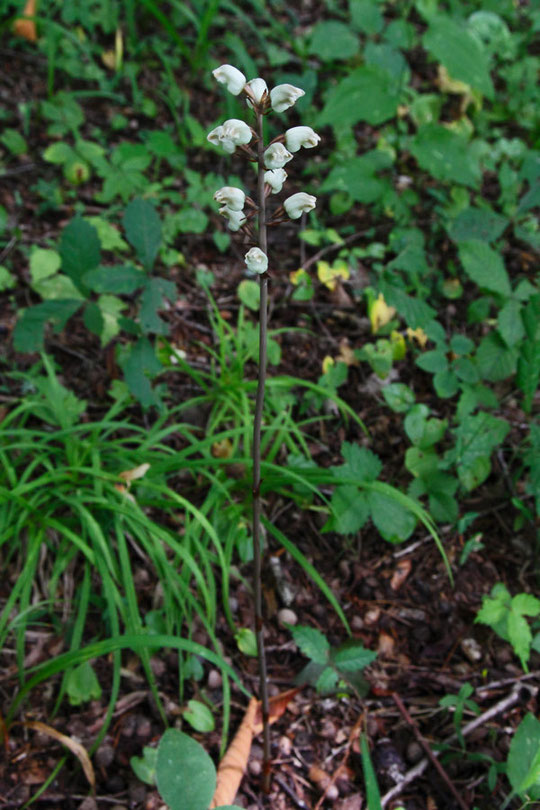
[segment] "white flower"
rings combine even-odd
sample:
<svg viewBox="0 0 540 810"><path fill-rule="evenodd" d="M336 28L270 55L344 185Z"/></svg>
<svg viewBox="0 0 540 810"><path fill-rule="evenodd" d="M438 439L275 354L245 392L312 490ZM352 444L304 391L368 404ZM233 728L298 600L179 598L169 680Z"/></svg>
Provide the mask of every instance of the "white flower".
<svg viewBox="0 0 540 810"><path fill-rule="evenodd" d="M267 169L280 169L294 157L283 145L284 144L278 142L270 145L264 154L264 163Z"/></svg>
<svg viewBox="0 0 540 810"><path fill-rule="evenodd" d="M229 119L222 125L217 127L208 134L207 140L216 145L220 145L227 153L232 154L238 145L247 144L252 140L252 132L250 127L243 121L239 119Z"/></svg>
<svg viewBox="0 0 540 810"><path fill-rule="evenodd" d="M232 211L242 211L245 203L245 194L240 188L225 186L216 191L213 198L221 205L225 206Z"/></svg>
<svg viewBox="0 0 540 810"><path fill-rule="evenodd" d="M277 112L282 112L294 105L297 100L305 94L303 90L290 84L282 84L273 88L270 92L271 105L273 110Z"/></svg>
<svg viewBox="0 0 540 810"><path fill-rule="evenodd" d="M246 215L241 211L236 211L231 209L224 205L223 207L219 209L219 214L227 219L227 226L232 231L238 231L242 225L246 222Z"/></svg>
<svg viewBox="0 0 540 810"><path fill-rule="evenodd" d="M303 192L299 192L287 198L283 204L288 216L292 219L299 219L303 212L307 212L315 208L316 204L316 197Z"/></svg>
<svg viewBox="0 0 540 810"><path fill-rule="evenodd" d="M284 183L287 177L287 174L284 169L280 168L264 172L264 182L270 186L273 193L279 193L282 189Z"/></svg>
<svg viewBox="0 0 540 810"><path fill-rule="evenodd" d="M301 147L308 148L316 147L321 138L311 127L305 126L299 126L288 129L285 133L285 143L288 150L293 153L298 151Z"/></svg>
<svg viewBox="0 0 540 810"><path fill-rule="evenodd" d="M263 95L269 91L266 82L261 78L256 78L246 83L246 92L248 96L247 103L251 108L253 105L253 100L257 105L261 102Z"/></svg>
<svg viewBox="0 0 540 810"><path fill-rule="evenodd" d="M267 271L268 265L268 257L259 247L253 247L245 255L245 260L248 270L260 274L262 274Z"/></svg>
<svg viewBox="0 0 540 810"><path fill-rule="evenodd" d="M213 71L213 75L220 84L224 84L229 91L235 96L241 93L246 83L246 77L239 69L225 63Z"/></svg>

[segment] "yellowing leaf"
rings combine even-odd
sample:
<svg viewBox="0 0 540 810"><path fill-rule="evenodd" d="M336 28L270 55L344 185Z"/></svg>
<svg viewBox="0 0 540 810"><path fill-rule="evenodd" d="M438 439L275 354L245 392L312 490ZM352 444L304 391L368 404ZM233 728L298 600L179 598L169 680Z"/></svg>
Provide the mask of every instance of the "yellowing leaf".
<svg viewBox="0 0 540 810"><path fill-rule="evenodd" d="M309 280L309 274L302 268L297 269L299 270L293 271L289 274L289 278L291 282L295 287Z"/></svg>
<svg viewBox="0 0 540 810"><path fill-rule="evenodd" d="M409 327L406 332L408 340L412 342L416 342L421 348L425 348L428 341L428 337L423 329L419 327L413 330L413 329Z"/></svg>
<svg viewBox="0 0 540 810"><path fill-rule="evenodd" d="M350 273L349 268L346 262L342 260L336 260L332 266L327 261L321 261L317 262L317 274L320 281L332 292L336 287L338 279L348 280Z"/></svg>
<svg viewBox="0 0 540 810"><path fill-rule="evenodd" d="M128 484L133 481L142 478L146 473L150 467L150 463L143 463L135 468L121 472L120 471L119 477L123 480L127 482Z"/></svg>
<svg viewBox="0 0 540 810"><path fill-rule="evenodd" d="M396 361L402 360L406 353L406 344L405 339L401 333L393 329L390 336L390 340L392 345L392 352L393 360Z"/></svg>
<svg viewBox="0 0 540 810"><path fill-rule="evenodd" d="M333 365L334 367L335 361L331 356L327 355L328 356L325 356L322 362L322 368L323 374L326 374Z"/></svg>
<svg viewBox="0 0 540 810"><path fill-rule="evenodd" d="M378 297L368 306L368 315L371 323L372 333L375 334L384 326L391 321L396 313L395 308L387 306L382 293L379 293Z"/></svg>
<svg viewBox="0 0 540 810"><path fill-rule="evenodd" d="M227 438L214 443L211 449L212 454L215 458L228 459L232 457L233 451L233 446L231 441Z"/></svg>

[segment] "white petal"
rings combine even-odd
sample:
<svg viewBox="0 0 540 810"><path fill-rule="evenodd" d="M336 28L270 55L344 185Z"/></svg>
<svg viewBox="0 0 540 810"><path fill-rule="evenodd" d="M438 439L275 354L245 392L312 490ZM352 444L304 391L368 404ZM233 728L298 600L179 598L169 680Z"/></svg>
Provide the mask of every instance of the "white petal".
<svg viewBox="0 0 540 810"><path fill-rule="evenodd" d="M239 95L242 91L246 83L246 77L239 69L225 63L213 71L213 75L219 83L224 84L229 91L234 95Z"/></svg>

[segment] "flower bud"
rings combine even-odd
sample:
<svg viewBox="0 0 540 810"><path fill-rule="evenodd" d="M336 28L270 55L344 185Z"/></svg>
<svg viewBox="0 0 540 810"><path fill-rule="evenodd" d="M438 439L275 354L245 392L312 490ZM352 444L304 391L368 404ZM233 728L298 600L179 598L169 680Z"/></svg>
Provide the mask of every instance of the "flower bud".
<svg viewBox="0 0 540 810"><path fill-rule="evenodd" d="M264 182L270 186L272 193L279 193L282 189L284 183L287 177L287 174L284 169L279 168L264 172Z"/></svg>
<svg viewBox="0 0 540 810"><path fill-rule="evenodd" d="M316 147L321 138L311 127L305 126L298 126L288 129L285 133L285 145L290 152L297 152L301 147L308 148Z"/></svg>
<svg viewBox="0 0 540 810"><path fill-rule="evenodd" d="M307 212L315 208L316 204L316 197L303 192L299 192L287 198L283 204L286 212L291 219L299 219L303 212Z"/></svg>
<svg viewBox="0 0 540 810"><path fill-rule="evenodd" d="M246 83L246 77L239 69L225 63L213 71L213 75L220 84L224 84L229 92L236 96L241 93Z"/></svg>
<svg viewBox="0 0 540 810"><path fill-rule="evenodd" d="M248 97L247 102L250 107L253 107L253 103L260 104L265 94L268 98L268 88L266 82L261 78L256 78L246 83L245 90Z"/></svg>
<svg viewBox="0 0 540 810"><path fill-rule="evenodd" d="M243 211L236 211L231 209L224 205L223 207L219 209L219 214L227 219L227 225L230 230L234 232L239 230L246 221L246 217Z"/></svg>
<svg viewBox="0 0 540 810"><path fill-rule="evenodd" d="M267 271L268 265L268 257L259 247L253 247L245 255L245 260L248 270L258 274L262 274Z"/></svg>
<svg viewBox="0 0 540 810"><path fill-rule="evenodd" d="M282 112L294 105L297 100L305 94L303 90L290 84L282 84L273 88L270 92L270 97L272 109L277 112Z"/></svg>
<svg viewBox="0 0 540 810"><path fill-rule="evenodd" d="M278 142L270 145L266 150L264 154L264 163L267 169L273 170L282 168L285 164L291 160L294 156L282 145L284 144Z"/></svg>
<svg viewBox="0 0 540 810"><path fill-rule="evenodd" d="M217 127L208 134L207 140L216 145L220 145L227 153L231 154L235 152L236 146L250 143L252 136L252 132L250 127L243 121L239 119L229 119L222 125Z"/></svg>
<svg viewBox="0 0 540 810"><path fill-rule="evenodd" d="M214 195L214 200L223 206L224 206L233 211L242 211L245 203L245 194L240 188L225 186L216 191Z"/></svg>

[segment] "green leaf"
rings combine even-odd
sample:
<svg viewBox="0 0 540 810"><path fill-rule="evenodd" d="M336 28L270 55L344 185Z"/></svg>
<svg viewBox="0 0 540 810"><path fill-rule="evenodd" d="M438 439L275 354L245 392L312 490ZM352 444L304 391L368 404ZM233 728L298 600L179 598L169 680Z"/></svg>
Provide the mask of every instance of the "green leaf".
<svg viewBox="0 0 540 810"><path fill-rule="evenodd" d="M332 651L331 659L335 666L343 672L353 672L365 669L369 665L377 658L377 653L367 649L359 642L355 640L349 640Z"/></svg>
<svg viewBox="0 0 540 810"><path fill-rule="evenodd" d="M59 251L62 262L62 269L82 293L86 294L87 290L82 280L85 274L99 265L101 245L95 228L78 215L63 230L60 241Z"/></svg>
<svg viewBox="0 0 540 810"><path fill-rule="evenodd" d="M317 119L317 126L331 125L337 130L347 126L352 126L361 121L365 121L373 125L377 125L392 118L396 113L400 95L393 85L393 81L386 72L371 66L365 66L356 69L345 78L340 81L327 95L324 107Z"/></svg>
<svg viewBox="0 0 540 810"><path fill-rule="evenodd" d="M409 538L416 525L416 517L400 503L389 495L375 491L368 491L367 496L373 522L383 538L391 543L399 543Z"/></svg>
<svg viewBox="0 0 540 810"><path fill-rule="evenodd" d="M260 288L258 282L245 279L238 284L237 293L241 302L251 310L258 311L260 303Z"/></svg>
<svg viewBox="0 0 540 810"><path fill-rule="evenodd" d="M404 420L404 428L407 435L413 444L419 444L424 435L427 418L429 414L429 408L424 404L415 404L408 412Z"/></svg>
<svg viewBox="0 0 540 810"><path fill-rule="evenodd" d="M294 626L289 628L295 642L303 654L314 662L323 665L327 663L329 659L330 645L323 633L314 628L303 626Z"/></svg>
<svg viewBox="0 0 540 810"><path fill-rule="evenodd" d="M192 233L199 234L204 232L208 224L208 216L202 211L194 207L181 210L176 217L175 220L179 232L184 233Z"/></svg>
<svg viewBox="0 0 540 810"><path fill-rule="evenodd" d="M35 352L43 349L43 344L45 327L48 321L52 321L55 332L60 332L64 327L67 320L81 307L81 300L66 299L46 301L23 311L16 324L14 332L14 346L17 352Z"/></svg>
<svg viewBox="0 0 540 810"><path fill-rule="evenodd" d="M442 63L453 79L462 81L479 91L489 99L494 99L494 90L489 71L489 59L485 50L476 38L452 18L440 15L431 19L428 30L423 37L423 44L426 49L437 61Z"/></svg>
<svg viewBox="0 0 540 810"><path fill-rule="evenodd" d="M353 485L337 486L331 498L331 505L332 515L323 527L322 532L334 531L340 534L355 534L365 523L369 516L369 507L365 495L359 492L357 487Z"/></svg>
<svg viewBox="0 0 540 810"><path fill-rule="evenodd" d="M527 664L530 656L530 650L532 639L532 634L529 625L523 616L513 610L511 610L508 616L507 623L507 628L509 639L516 654L520 659L523 668L527 673L528 669Z"/></svg>
<svg viewBox="0 0 540 810"><path fill-rule="evenodd" d="M413 391L406 385L402 383L391 383L383 387L382 392L384 398L389 407L396 413L406 413L415 402L415 396Z"/></svg>
<svg viewBox="0 0 540 810"><path fill-rule="evenodd" d="M426 450L418 447L411 447L407 449L405 456L405 465L412 475L424 479L429 479L429 476L437 471L439 462L439 458L436 452L430 449Z"/></svg>
<svg viewBox="0 0 540 810"><path fill-rule="evenodd" d="M156 780L159 793L171 810L207 810L215 791L216 783L216 772L214 764L202 746L190 737L175 729L169 729L164 734L159 744L156 765Z"/></svg>
<svg viewBox="0 0 540 810"><path fill-rule="evenodd" d="M411 139L410 150L422 168L428 172L435 178L444 182L459 183L474 188L478 186L481 175L478 159L469 147L467 139L462 135L436 123L431 123L421 127L416 135Z"/></svg>
<svg viewBox="0 0 540 810"><path fill-rule="evenodd" d="M93 291L99 293L112 293L129 295L133 293L147 282L147 276L140 270L131 265L120 265L118 266L101 266L85 274L82 281Z"/></svg>
<svg viewBox="0 0 540 810"><path fill-rule="evenodd" d="M56 142L47 147L43 154L43 159L48 162L61 165L77 158L77 156L73 148L64 142Z"/></svg>
<svg viewBox="0 0 540 810"><path fill-rule="evenodd" d="M371 35L380 33L384 25L384 19L377 0L349 0L349 8L352 26L358 30Z"/></svg>
<svg viewBox="0 0 540 810"><path fill-rule="evenodd" d="M56 251L49 249L45 249L34 247L31 252L30 257L30 274L33 282L37 282L50 276L55 274L60 269L61 263L61 257Z"/></svg>
<svg viewBox="0 0 540 810"><path fill-rule="evenodd" d="M85 661L70 671L66 681L66 691L71 705L76 706L92 700L97 700L101 697L102 691L96 675L89 661Z"/></svg>
<svg viewBox="0 0 540 810"><path fill-rule="evenodd" d="M530 594L522 593L513 597L511 604L511 608L518 613L532 617L540 615L540 599L537 598Z"/></svg>
<svg viewBox="0 0 540 810"><path fill-rule="evenodd" d="M510 377L516 371L517 352L515 347L510 348L506 346L498 332L492 331L482 339L476 353L476 359L478 370L482 378L491 382L496 382Z"/></svg>
<svg viewBox="0 0 540 810"><path fill-rule="evenodd" d="M381 798L376 776L371 760L369 751L368 742L366 737L363 733L361 736L361 744L362 766L366 788L367 800L367 805L370 810L382 810Z"/></svg>
<svg viewBox="0 0 540 810"><path fill-rule="evenodd" d="M456 219L450 225L448 231L451 238L456 242L460 242L472 240L478 240L488 242L492 242L499 238L509 224L509 219L488 210L471 207L460 212Z"/></svg>
<svg viewBox="0 0 540 810"><path fill-rule="evenodd" d="M118 229L113 224L98 216L92 217L85 217L85 220L91 224L96 230L103 250L110 251L128 251L128 244L121 236Z"/></svg>
<svg viewBox="0 0 540 810"><path fill-rule="evenodd" d="M380 473L382 468L382 464L378 456L368 449L355 443L343 442L341 448L341 453L346 463L338 467L331 468L336 474L357 479L359 482L372 481L376 479Z"/></svg>
<svg viewBox="0 0 540 810"><path fill-rule="evenodd" d="M438 396L442 398L449 398L455 395L459 388L459 382L454 372L450 368L436 373L433 378L433 385Z"/></svg>
<svg viewBox="0 0 540 810"><path fill-rule="evenodd" d="M157 758L157 748L152 748L146 745L143 749L143 757L138 757L134 756L130 758L130 764L132 769L139 780L154 787L156 778L155 774Z"/></svg>
<svg viewBox="0 0 540 810"><path fill-rule="evenodd" d="M250 628L239 628L234 636L239 650L245 655L252 657L257 657L258 653L257 646L257 642L255 634Z"/></svg>
<svg viewBox="0 0 540 810"><path fill-rule="evenodd" d="M359 49L359 41L357 35L353 33L346 24L338 21L320 21L315 26L313 30L308 50L308 53L313 54L323 61L346 60L355 55Z"/></svg>
<svg viewBox="0 0 540 810"><path fill-rule="evenodd" d="M16 156L21 156L27 153L28 147L25 138L16 130L11 128L7 128L0 134L0 141L10 153Z"/></svg>
<svg viewBox="0 0 540 810"><path fill-rule="evenodd" d="M456 439L455 448L446 454L446 458L453 461L457 467L459 480L468 491L470 491L481 484L487 477L491 471L490 456L495 447L503 441L509 430L510 426L505 420L499 419L486 412L482 412L477 414L465 416L458 427L454 431Z"/></svg>
<svg viewBox="0 0 540 810"><path fill-rule="evenodd" d="M195 700L190 700L188 703L188 708L184 711L183 716L187 721L196 731L203 732L209 732L213 730L215 726L213 715L207 705Z"/></svg>
<svg viewBox="0 0 540 810"><path fill-rule="evenodd" d="M531 771L538 766L538 753L540 749L540 722L532 713L528 713L518 727L511 743L507 761L507 769L508 777L513 789L520 795L530 780ZM529 798L535 799L540 798L540 791L536 785Z"/></svg>
<svg viewBox="0 0 540 810"><path fill-rule="evenodd" d="M12 289L16 286L17 282L15 278L5 266L0 265L0 292L3 292Z"/></svg>
<svg viewBox="0 0 540 810"><path fill-rule="evenodd" d="M389 167L392 162L390 156L380 151L375 150L359 157L352 157L343 165L338 165L331 169L320 188L321 192L334 191L346 191L355 201L367 204L379 200L390 187L389 181L375 176L377 170Z"/></svg>
<svg viewBox="0 0 540 810"><path fill-rule="evenodd" d="M407 325L414 329L418 327L424 328L433 319L436 314L435 310L423 300L409 295L402 289L391 284L386 281L382 281L379 286L380 293L382 293L387 304L394 307L402 318L406 321Z"/></svg>
<svg viewBox="0 0 540 810"><path fill-rule="evenodd" d="M460 260L468 276L481 288L505 297L509 296L511 292L511 287L508 275L501 255L488 246L485 242L477 240L469 240L459 244L459 254Z"/></svg>
<svg viewBox="0 0 540 810"><path fill-rule="evenodd" d="M521 315L522 310L522 306L520 302L514 299L509 299L499 312L497 324L499 333L502 337L506 344L510 347L514 346L522 340L525 336L525 329Z"/></svg>
<svg viewBox="0 0 540 810"><path fill-rule="evenodd" d="M147 280L142 292L140 300L140 308L139 317L142 330L146 333L166 334L168 330L168 325L158 316L158 310L162 308L164 298L174 301L177 295L176 287L174 283L159 277L155 277Z"/></svg>
<svg viewBox="0 0 540 810"><path fill-rule="evenodd" d="M314 685L318 694L322 695L334 693L338 684L338 675L336 671L330 667L325 667L316 680Z"/></svg>
<svg viewBox="0 0 540 810"><path fill-rule="evenodd" d="M161 241L161 222L154 206L147 200L136 198L127 206L123 218L123 223L127 239L135 250L139 260L148 273L151 269L157 255Z"/></svg>
<svg viewBox="0 0 540 810"><path fill-rule="evenodd" d="M145 338L141 338L131 347L127 356L121 362L125 380L131 393L137 398L144 408L158 404L158 400L149 380L161 371L162 367L157 358L150 342Z"/></svg>
<svg viewBox="0 0 540 810"><path fill-rule="evenodd" d="M523 407L526 412L530 413L534 399L540 380L540 341L524 341L521 347L521 353L518 360L516 382L524 395Z"/></svg>
<svg viewBox="0 0 540 810"><path fill-rule="evenodd" d="M444 371L448 368L448 361L444 352L439 350L430 350L418 356L415 361L416 365L423 370L432 373Z"/></svg>

